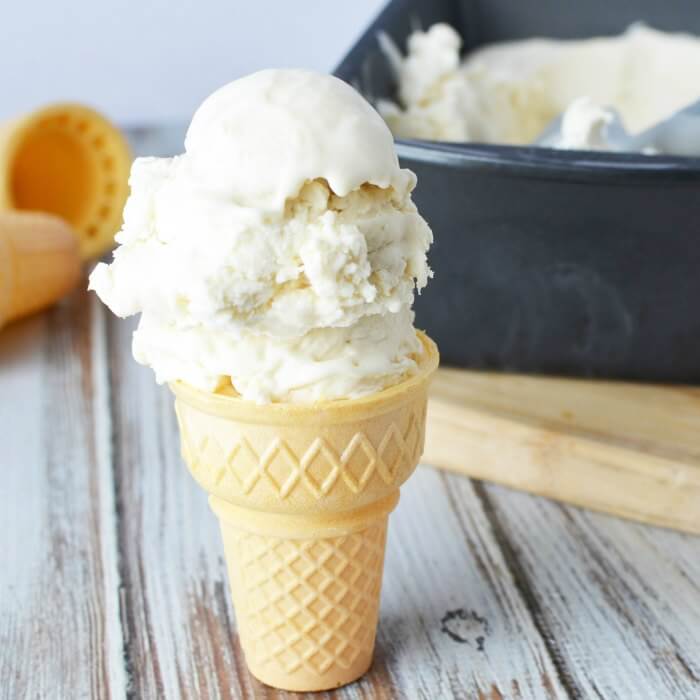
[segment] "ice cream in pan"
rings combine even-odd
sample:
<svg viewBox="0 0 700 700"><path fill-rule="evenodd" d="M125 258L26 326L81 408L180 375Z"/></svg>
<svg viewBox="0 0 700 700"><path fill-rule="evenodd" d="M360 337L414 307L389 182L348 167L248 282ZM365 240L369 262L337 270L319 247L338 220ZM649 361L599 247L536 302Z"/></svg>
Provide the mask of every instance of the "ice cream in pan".
<svg viewBox="0 0 700 700"><path fill-rule="evenodd" d="M475 142L519 145L532 144L558 115L564 115L562 133L557 148L615 151L615 140L605 136L616 109L626 129L633 134L648 128L700 98L700 89L695 78L700 70L700 38L691 34L662 32L637 23L619 36L568 40L534 38L486 45L468 53L463 61L460 57L462 39L451 26L442 23L410 35L405 58L386 35L380 41L394 69L398 85L396 102L383 101L377 106L398 137L457 142Z"/></svg>
<svg viewBox="0 0 700 700"><path fill-rule="evenodd" d="M374 645L388 513L396 506L399 486L410 476L422 452L428 379L439 362L434 344L413 327L412 298L431 276L425 257L433 236L411 200L415 175L399 167L390 131L376 112L348 85L332 77L303 71L267 70L239 80L212 94L195 114L186 137L184 154L171 159L137 159L132 170L130 195L112 264L96 267L90 285L118 316L142 313L133 343L135 358L153 368L159 381L168 381L175 394L184 456L193 475L211 493L210 503L220 519L242 645L251 671L268 684L294 690L324 689L350 682L368 670Z"/></svg>

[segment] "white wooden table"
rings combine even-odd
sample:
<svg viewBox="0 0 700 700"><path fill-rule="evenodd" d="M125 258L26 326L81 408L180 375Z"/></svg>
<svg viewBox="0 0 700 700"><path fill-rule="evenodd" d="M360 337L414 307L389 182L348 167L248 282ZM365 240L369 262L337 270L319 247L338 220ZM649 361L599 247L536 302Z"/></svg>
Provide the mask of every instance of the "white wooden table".
<svg viewBox="0 0 700 700"><path fill-rule="evenodd" d="M268 698L293 696L263 686L248 674L238 640L216 520L182 463L170 391L155 384L151 373L130 359L130 337L135 323L113 319L92 295L80 290L54 310L1 331L0 340L0 698ZM630 523L422 467L407 484L391 521L375 664L363 680L323 698L541 698L700 699L700 538ZM152 135L141 133L145 152L157 152Z"/></svg>

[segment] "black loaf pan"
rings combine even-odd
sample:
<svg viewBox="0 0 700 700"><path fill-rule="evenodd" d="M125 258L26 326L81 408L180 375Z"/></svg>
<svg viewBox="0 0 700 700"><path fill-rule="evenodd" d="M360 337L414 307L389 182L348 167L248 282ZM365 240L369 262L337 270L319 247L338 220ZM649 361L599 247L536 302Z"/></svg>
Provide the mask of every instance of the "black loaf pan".
<svg viewBox="0 0 700 700"><path fill-rule="evenodd" d="M436 276L416 303L417 323L439 342L443 362L460 366L558 374L678 382L698 382L700 370L700 159L578 152L478 144L456 145L415 140L398 140L397 148L402 165L415 171L419 179L414 199L436 235L430 258ZM461 0L395 0L389 4L337 68L336 75L356 86L367 98L392 97L395 89L390 69L377 44L377 32L386 31L403 51L411 28L446 20L462 33L467 51L485 43L534 36L569 38L617 34L638 19L662 30L700 32L700 11L695 0L655 0L615 2L600 0L562 4L560 0Z"/></svg>

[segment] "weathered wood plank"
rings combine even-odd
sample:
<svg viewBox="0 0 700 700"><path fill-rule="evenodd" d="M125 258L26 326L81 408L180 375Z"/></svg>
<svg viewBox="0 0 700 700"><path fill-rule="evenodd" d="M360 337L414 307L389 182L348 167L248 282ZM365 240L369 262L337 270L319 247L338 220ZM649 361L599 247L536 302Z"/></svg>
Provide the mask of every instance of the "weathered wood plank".
<svg viewBox="0 0 700 700"><path fill-rule="evenodd" d="M471 371L451 368L440 368L432 385L432 395L443 401L484 409L533 424L549 426L554 429L578 431L603 439L614 439L616 443L668 456L679 455L700 457L700 387L644 384L614 381L590 380Z"/></svg>
<svg viewBox="0 0 700 700"><path fill-rule="evenodd" d="M700 429L700 401L696 390L615 383L498 375L442 369L433 385L426 441L425 461L437 466L605 512L700 534L700 460L697 436Z"/></svg>
<svg viewBox="0 0 700 700"><path fill-rule="evenodd" d="M422 466L403 488L401 501L391 521L378 641L382 653L389 658L388 672L400 697L453 698L567 698L568 694L558 678L557 671L516 587L483 509L468 480L439 473Z"/></svg>
<svg viewBox="0 0 700 700"><path fill-rule="evenodd" d="M197 698L240 697L245 688L237 670L243 662L239 650L235 645L222 551L217 545L219 535L214 517L208 511L205 495L187 475L181 463L172 400L167 390L156 385L151 371L135 364L129 351L133 323L109 320L109 341L114 424L114 458L120 528L119 547L124 588L123 604L130 689L133 697Z"/></svg>
<svg viewBox="0 0 700 700"><path fill-rule="evenodd" d="M123 698L124 684L121 632L118 613L118 587L110 463L104 449L107 424L107 393L101 349L98 341L101 311L89 302L87 292L78 292L57 309L3 330L0 346L0 466L0 550L3 560L0 584L0 696L8 699L61 697L82 698Z"/></svg>
<svg viewBox="0 0 700 700"><path fill-rule="evenodd" d="M700 538L639 525L522 494L493 485L478 485L477 489L524 597L529 598L538 624L574 696L648 700L700 698Z"/></svg>

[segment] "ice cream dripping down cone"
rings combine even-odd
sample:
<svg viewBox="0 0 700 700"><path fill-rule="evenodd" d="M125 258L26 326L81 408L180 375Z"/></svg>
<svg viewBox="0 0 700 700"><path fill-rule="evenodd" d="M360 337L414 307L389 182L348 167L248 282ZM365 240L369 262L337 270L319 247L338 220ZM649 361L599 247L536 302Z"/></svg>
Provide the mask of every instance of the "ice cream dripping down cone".
<svg viewBox="0 0 700 700"><path fill-rule="evenodd" d="M115 234L121 223L122 212L128 192L128 176L132 158L127 143L118 129L98 113L82 105L66 103L52 105L0 125L0 211L13 210L42 211L60 216L72 226L79 238L81 255L85 259L99 256L112 246Z"/></svg>
<svg viewBox="0 0 700 700"><path fill-rule="evenodd" d="M423 349L417 372L394 386L366 397L314 404L256 404L225 393L207 393L178 382L172 384L180 429L183 455L195 479L210 493L210 504L220 521L241 642L251 674L270 686L297 691L325 690L350 683L365 673L371 664L376 634L388 517L399 499L399 487L413 472L423 451L428 381L439 363L437 349L430 339L421 334Z"/></svg>
<svg viewBox="0 0 700 700"><path fill-rule="evenodd" d="M67 223L55 216L41 213L19 212L0 213L0 327L12 321L53 304L76 285L81 273L81 261L78 238Z"/></svg>

